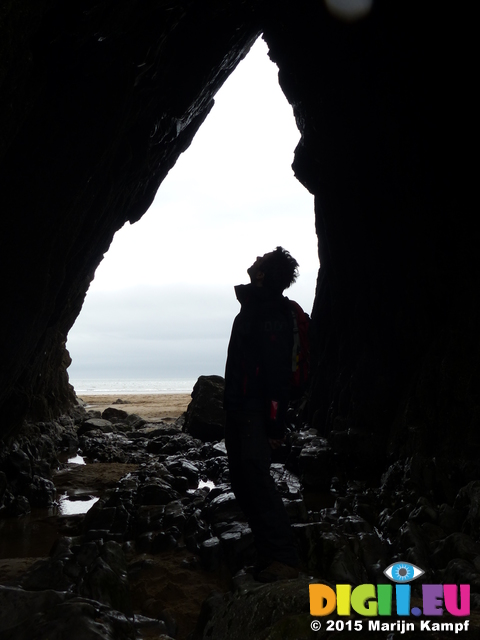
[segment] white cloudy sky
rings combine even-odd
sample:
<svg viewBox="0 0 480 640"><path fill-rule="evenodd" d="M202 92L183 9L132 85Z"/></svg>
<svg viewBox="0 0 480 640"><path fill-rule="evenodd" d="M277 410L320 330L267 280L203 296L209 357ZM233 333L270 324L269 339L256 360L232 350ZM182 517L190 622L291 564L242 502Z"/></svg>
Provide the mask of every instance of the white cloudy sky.
<svg viewBox="0 0 480 640"><path fill-rule="evenodd" d="M82 311L69 335L67 345L73 360L69 373L72 383L81 378L195 378L200 375L223 374L228 340L232 322L239 309L232 286L249 280L245 270L256 258L282 244L300 263L300 279L286 294L311 312L318 267L317 241L314 226L313 198L295 178L291 166L294 150L299 138L292 111L278 84L276 66L269 60L265 43L260 39L216 96L215 106L188 149L179 159L160 188L152 206L139 222L127 225L118 232L91 285Z"/></svg>

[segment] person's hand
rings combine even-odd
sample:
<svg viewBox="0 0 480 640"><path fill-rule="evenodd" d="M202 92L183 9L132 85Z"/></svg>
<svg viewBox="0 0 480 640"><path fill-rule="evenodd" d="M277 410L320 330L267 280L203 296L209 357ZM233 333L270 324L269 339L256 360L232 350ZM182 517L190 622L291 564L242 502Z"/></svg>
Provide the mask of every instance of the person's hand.
<svg viewBox="0 0 480 640"><path fill-rule="evenodd" d="M285 442L285 437L281 438L283 439L277 439L269 438L269 443L272 449L275 449L273 450L280 448Z"/></svg>

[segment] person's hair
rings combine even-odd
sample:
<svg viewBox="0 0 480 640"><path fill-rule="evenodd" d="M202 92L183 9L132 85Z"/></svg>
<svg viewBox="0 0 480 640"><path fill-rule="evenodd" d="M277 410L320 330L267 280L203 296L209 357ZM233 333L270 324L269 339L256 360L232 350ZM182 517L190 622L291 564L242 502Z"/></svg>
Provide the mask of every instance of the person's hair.
<svg viewBox="0 0 480 640"><path fill-rule="evenodd" d="M280 293L292 285L296 280L298 276L298 263L287 250L279 245L268 257L262 264L261 269L264 274L263 286Z"/></svg>

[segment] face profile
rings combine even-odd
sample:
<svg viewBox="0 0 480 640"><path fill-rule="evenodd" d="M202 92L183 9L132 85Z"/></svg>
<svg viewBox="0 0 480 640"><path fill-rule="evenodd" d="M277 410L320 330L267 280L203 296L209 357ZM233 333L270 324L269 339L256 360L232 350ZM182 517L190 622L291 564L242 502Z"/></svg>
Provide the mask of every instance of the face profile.
<svg viewBox="0 0 480 640"><path fill-rule="evenodd" d="M267 253L262 256L257 256L255 262L246 270L249 276L252 283L261 286L263 279L264 271L263 273L262 267L267 259L272 253Z"/></svg>

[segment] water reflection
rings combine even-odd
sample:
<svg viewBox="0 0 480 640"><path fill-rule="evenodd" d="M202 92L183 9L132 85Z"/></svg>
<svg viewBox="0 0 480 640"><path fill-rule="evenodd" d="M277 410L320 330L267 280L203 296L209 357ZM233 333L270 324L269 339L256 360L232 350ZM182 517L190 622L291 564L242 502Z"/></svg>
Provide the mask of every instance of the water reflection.
<svg viewBox="0 0 480 640"><path fill-rule="evenodd" d="M67 463L80 465L84 465L86 464L85 459L81 456L77 454L74 457L68 458Z"/></svg>
<svg viewBox="0 0 480 640"><path fill-rule="evenodd" d="M45 517L47 510L43 509L34 509L31 513L21 517L11 518L7 518L0 520L0 558L5 558L44 557L48 555L53 543L57 537L57 528L54 519L50 519Z"/></svg>
<svg viewBox="0 0 480 640"><path fill-rule="evenodd" d="M206 487L210 489L208 490L212 490L215 486L215 484L213 481L209 480L206 481L200 480L198 484L198 489L199 489Z"/></svg>
<svg viewBox="0 0 480 640"><path fill-rule="evenodd" d="M32 509L31 513L18 517L0 519L0 559L12 558L43 557L48 555L53 544L58 536L58 521L57 516L72 516L85 513L100 499L89 494L79 494L70 496L66 493L59 497L56 505L46 509Z"/></svg>
<svg viewBox="0 0 480 640"><path fill-rule="evenodd" d="M58 511L59 515L67 515L84 514L98 501L99 497L85 496L80 495L74 496L69 496L65 494L59 498Z"/></svg>

